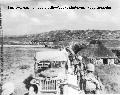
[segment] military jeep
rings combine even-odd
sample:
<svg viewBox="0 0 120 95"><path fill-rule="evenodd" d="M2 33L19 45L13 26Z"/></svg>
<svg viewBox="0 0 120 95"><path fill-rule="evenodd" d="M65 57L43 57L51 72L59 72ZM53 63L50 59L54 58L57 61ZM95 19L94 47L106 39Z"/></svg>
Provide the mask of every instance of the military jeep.
<svg viewBox="0 0 120 95"><path fill-rule="evenodd" d="M42 93L54 93L58 95L63 93L63 85L65 85L67 81L66 74L66 68L65 68L67 64L67 57L59 51L49 51L45 52L40 52L36 54L34 68L34 78L30 83L35 85L39 88L38 89L37 95L40 95ZM29 90L29 95L32 95L34 92L31 86Z"/></svg>

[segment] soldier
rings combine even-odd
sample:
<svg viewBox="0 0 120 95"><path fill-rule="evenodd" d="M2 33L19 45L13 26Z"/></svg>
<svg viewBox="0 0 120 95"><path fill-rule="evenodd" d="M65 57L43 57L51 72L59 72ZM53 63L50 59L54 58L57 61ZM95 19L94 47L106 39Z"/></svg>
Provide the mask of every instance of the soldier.
<svg viewBox="0 0 120 95"><path fill-rule="evenodd" d="M77 73L78 86L80 87L80 90L83 90L83 79L85 67L84 65L86 64L83 64L82 59L82 57L80 56L77 57L78 60Z"/></svg>
<svg viewBox="0 0 120 95"><path fill-rule="evenodd" d="M73 63L74 69L74 73L76 76L78 69L78 61L75 56L76 61L75 59L74 61L74 65Z"/></svg>
<svg viewBox="0 0 120 95"><path fill-rule="evenodd" d="M100 80L99 82L95 76L94 75L95 67L92 63L88 63L90 64L87 64L87 68L85 76L84 75L83 89L86 95L87 94L100 94L97 92L99 92L102 86L100 83Z"/></svg>

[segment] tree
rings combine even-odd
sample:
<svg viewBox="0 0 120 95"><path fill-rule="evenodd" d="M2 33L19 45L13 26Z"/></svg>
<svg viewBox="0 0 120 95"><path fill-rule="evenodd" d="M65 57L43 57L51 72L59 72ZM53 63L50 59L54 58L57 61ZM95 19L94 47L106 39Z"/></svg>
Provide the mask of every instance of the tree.
<svg viewBox="0 0 120 95"><path fill-rule="evenodd" d="M72 46L72 48L75 54L76 54L81 50L85 48L87 46L84 44L76 44Z"/></svg>

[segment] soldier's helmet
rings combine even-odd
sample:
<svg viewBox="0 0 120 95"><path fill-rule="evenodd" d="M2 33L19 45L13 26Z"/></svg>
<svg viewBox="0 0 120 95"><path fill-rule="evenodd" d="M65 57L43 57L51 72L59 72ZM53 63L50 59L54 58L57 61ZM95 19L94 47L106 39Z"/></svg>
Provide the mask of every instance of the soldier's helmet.
<svg viewBox="0 0 120 95"><path fill-rule="evenodd" d="M95 71L95 67L94 64L90 63L88 64L87 65L87 70L90 71L94 72Z"/></svg>

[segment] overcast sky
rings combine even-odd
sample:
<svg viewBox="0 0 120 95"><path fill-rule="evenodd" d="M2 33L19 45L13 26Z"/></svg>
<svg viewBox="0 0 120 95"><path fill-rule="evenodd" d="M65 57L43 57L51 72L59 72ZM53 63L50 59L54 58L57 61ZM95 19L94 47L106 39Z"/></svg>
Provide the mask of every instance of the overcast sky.
<svg viewBox="0 0 120 95"><path fill-rule="evenodd" d="M36 33L47 32L52 30L71 29L76 29L74 30L82 29L86 30L87 29L97 29L104 30L102 29L109 30L120 30L120 0L0 0L0 2L2 5L2 22L4 33L4 34L11 35L15 35L32 34ZM41 10L37 8L47 8L52 6L66 7L75 6L84 7L87 9L42 9L44 10ZM88 9L88 7L92 7L94 8L101 7L105 7L108 6L112 8L110 9L105 9L101 10L95 9L94 10ZM8 6L11 6L15 8L18 7L28 7L31 9L8 9Z"/></svg>

